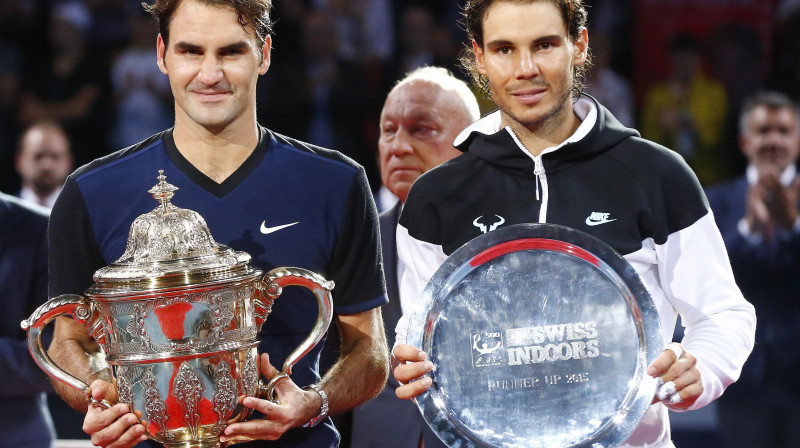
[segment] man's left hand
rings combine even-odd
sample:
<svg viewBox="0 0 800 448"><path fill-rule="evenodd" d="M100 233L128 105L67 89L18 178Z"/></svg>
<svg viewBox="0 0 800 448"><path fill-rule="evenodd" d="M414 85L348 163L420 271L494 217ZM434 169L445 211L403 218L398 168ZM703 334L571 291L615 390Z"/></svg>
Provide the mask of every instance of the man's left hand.
<svg viewBox="0 0 800 448"><path fill-rule="evenodd" d="M315 391L306 391L298 387L290 378L277 382L275 390L279 404L268 400L251 397L240 397L239 402L246 407L259 412L265 416L261 418L232 424L227 426L220 440L225 446L255 440L276 440L287 431L292 428L301 426L313 418L319 411L321 404L321 399ZM260 354L261 371L266 379L270 380L276 377L280 372L270 363L268 354Z"/></svg>
<svg viewBox="0 0 800 448"><path fill-rule="evenodd" d="M647 373L652 377L660 379L656 394L652 403L661 401L672 409L688 409L696 402L704 390L700 371L696 366L696 359L692 354L685 350L681 344L674 342L647 368Z"/></svg>

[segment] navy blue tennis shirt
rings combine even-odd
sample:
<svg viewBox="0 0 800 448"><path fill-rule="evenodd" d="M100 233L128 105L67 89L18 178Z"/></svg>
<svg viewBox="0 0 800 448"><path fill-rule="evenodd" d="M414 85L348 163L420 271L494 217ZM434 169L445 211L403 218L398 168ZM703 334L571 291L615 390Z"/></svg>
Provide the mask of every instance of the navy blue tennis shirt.
<svg viewBox="0 0 800 448"><path fill-rule="evenodd" d="M50 230L50 296L81 293L93 284L92 276L96 270L117 260L124 253L131 224L139 215L152 211L159 204L148 192L158 181L158 170L164 170L168 182L179 188L171 200L175 206L196 211L203 217L216 241L252 255L251 265L265 272L276 267L301 267L315 272L336 283L333 293L334 313L353 314L369 310L387 303L383 275L377 214L363 168L342 154L278 135L262 127L259 145L238 170L220 184L207 177L187 161L176 148L170 129L137 144L85 165L70 176L51 214ZM317 301L307 289L289 286L274 303L273 311L262 327L260 351L270 353L270 362L279 369L285 358L311 331L317 316ZM318 360L321 343L295 366L292 379L301 387L318 380ZM284 444L293 437L288 433L280 441Z"/></svg>

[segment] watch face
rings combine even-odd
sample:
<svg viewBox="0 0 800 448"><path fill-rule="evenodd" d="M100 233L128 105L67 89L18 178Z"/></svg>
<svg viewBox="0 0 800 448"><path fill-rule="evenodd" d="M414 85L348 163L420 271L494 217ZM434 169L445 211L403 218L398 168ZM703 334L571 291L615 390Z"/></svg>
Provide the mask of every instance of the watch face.
<svg viewBox="0 0 800 448"><path fill-rule="evenodd" d="M606 447L619 445L631 434L651 403L657 381L644 373L647 366L664 350L658 312L636 272L619 254L602 241L575 229L549 224L520 224L492 231L465 244L441 265L423 292L411 320L407 340L409 344L423 348L436 368L430 373L434 385L416 401L431 429L450 447Z"/></svg>

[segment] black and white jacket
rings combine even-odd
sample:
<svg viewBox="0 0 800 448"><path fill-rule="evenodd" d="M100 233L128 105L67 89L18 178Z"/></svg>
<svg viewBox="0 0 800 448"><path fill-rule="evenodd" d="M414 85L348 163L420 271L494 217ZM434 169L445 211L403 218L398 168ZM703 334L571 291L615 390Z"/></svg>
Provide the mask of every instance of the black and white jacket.
<svg viewBox="0 0 800 448"><path fill-rule="evenodd" d="M721 395L725 387L736 380L754 342L755 315L753 307L744 299L733 278L725 247L697 178L677 153L641 138L637 131L622 126L610 112L590 97L584 95L572 107L582 123L569 139L535 157L529 153L509 127L501 129L500 112L490 114L464 130L454 143L464 154L419 177L411 189L397 229L398 255L405 268L400 287L404 316L397 328L399 344L405 340L408 318L420 293L443 260L467 241L493 228L521 223L556 223L583 231L608 243L634 267L653 298L659 313L665 343L671 341L678 314L686 328L683 344L697 359L705 390L693 408L702 407ZM672 447L666 407L660 403L652 406L625 446Z"/></svg>

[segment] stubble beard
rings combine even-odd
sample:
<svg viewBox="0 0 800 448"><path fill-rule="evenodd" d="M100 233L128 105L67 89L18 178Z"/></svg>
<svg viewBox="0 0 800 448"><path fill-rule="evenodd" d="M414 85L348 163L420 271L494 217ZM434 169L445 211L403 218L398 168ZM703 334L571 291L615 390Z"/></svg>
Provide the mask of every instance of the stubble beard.
<svg viewBox="0 0 800 448"><path fill-rule="evenodd" d="M533 134L543 137L554 133L558 133L566 122L568 117L566 112L568 101L572 100L573 83L570 78L566 87L550 109L532 118L526 118L522 115L516 116L510 107L505 110L501 107L499 107L508 124L514 132L521 136L527 134ZM551 91L552 84L545 82L543 85Z"/></svg>
<svg viewBox="0 0 800 448"><path fill-rule="evenodd" d="M521 119L509 115L510 118L520 126L525 128L528 132L540 135L546 135L557 132L567 120L566 110L568 102L572 100L572 89L570 85L555 102L555 104L547 111L529 120Z"/></svg>
<svg viewBox="0 0 800 448"><path fill-rule="evenodd" d="M60 185L51 177L42 176L32 180L31 188L40 196L45 196L50 194L56 190Z"/></svg>

